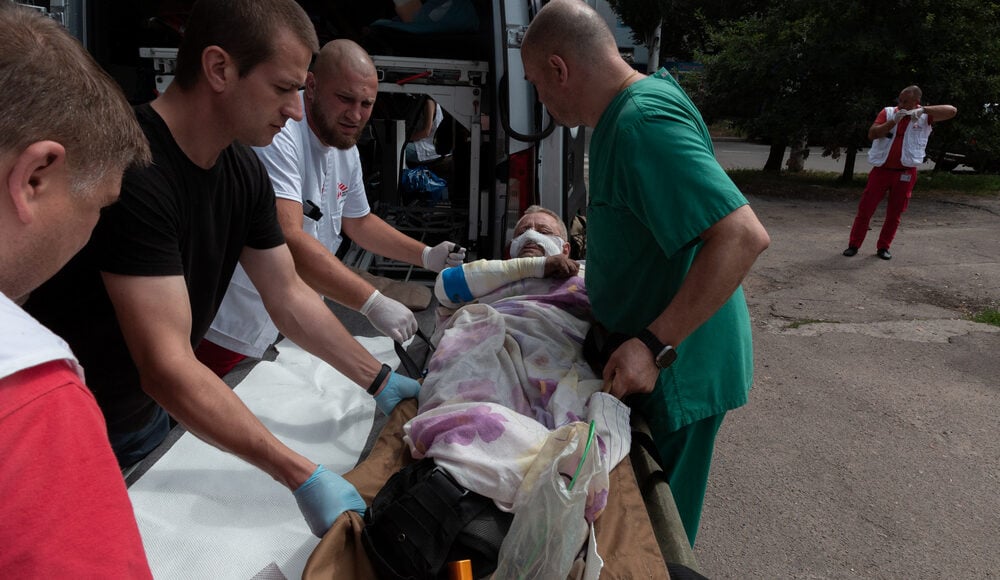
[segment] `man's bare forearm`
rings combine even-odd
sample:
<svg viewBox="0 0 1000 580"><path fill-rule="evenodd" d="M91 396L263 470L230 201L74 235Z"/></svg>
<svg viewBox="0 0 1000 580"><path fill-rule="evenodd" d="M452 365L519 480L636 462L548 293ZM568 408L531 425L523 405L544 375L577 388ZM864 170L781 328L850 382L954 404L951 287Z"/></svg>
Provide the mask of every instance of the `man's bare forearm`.
<svg viewBox="0 0 1000 580"><path fill-rule="evenodd" d="M164 360L157 363L154 368L143 369L142 387L173 417L195 436L220 449L237 456L265 472L292 491L305 481L315 469L316 464L282 444L259 420L229 387L210 370L192 357L175 360Z"/></svg>

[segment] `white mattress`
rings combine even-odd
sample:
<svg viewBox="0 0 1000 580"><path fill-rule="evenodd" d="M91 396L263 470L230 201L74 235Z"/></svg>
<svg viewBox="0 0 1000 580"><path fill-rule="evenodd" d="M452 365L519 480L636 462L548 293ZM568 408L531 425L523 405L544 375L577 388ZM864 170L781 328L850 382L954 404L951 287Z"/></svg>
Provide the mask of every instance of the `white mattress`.
<svg viewBox="0 0 1000 580"><path fill-rule="evenodd" d="M300 578L307 559L319 540L311 534L296 505L291 492L258 469L185 433L129 490L152 572L156 579L229 578ZM275 361L258 363L234 391L276 436L293 449L341 474L355 466L372 426L375 409L373 398L338 372L285 339L277 345L279 353ZM395 367L398 363L389 338L356 337L378 359Z"/></svg>

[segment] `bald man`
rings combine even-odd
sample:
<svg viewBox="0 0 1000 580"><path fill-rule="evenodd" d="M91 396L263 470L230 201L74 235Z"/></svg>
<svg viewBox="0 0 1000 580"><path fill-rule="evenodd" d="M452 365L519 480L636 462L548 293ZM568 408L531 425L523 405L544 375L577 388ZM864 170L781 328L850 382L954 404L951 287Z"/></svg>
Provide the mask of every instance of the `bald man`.
<svg viewBox="0 0 1000 580"><path fill-rule="evenodd" d="M339 39L325 44L320 53L300 95L305 116L299 121L289 121L269 146L254 149L270 176L277 199L278 218L300 276L321 295L364 314L376 329L399 343L408 340L418 328L414 315L406 306L380 293L369 283L346 267L336 256L344 232L363 248L376 254L436 271L462 263L466 251L447 241L431 247L400 233L370 211L363 183L362 168L356 144L371 114L379 87L375 67L366 51L351 40ZM199 358L222 377L245 357L260 358L279 335L264 306L262 300L243 270L237 269L216 318L198 350Z"/></svg>
<svg viewBox="0 0 1000 580"><path fill-rule="evenodd" d="M699 112L677 82L663 69L648 77L632 69L619 55L614 37L601 15L580 0L554 0L541 9L524 36L521 50L526 76L553 117L565 126L592 126L587 243L587 284L595 318L611 331L629 336L611 355L602 375L612 395L635 395L630 404L647 418L690 542L695 542L716 434L727 411L745 404L752 381L753 359L749 313L740 283L758 256L769 245L769 237L745 199L715 160L711 139Z"/></svg>

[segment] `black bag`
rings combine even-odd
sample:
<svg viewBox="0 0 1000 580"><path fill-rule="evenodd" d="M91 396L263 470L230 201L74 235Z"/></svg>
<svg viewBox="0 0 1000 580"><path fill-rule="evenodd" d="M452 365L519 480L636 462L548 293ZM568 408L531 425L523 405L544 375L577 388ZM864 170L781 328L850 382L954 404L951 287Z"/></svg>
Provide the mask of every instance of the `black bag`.
<svg viewBox="0 0 1000 580"><path fill-rule="evenodd" d="M609 331L602 325L596 321L592 321L592 324L585 338L582 350L583 356L597 376L602 377L605 366L612 353L623 343L633 337L625 334Z"/></svg>
<svg viewBox="0 0 1000 580"><path fill-rule="evenodd" d="M430 458L425 458L395 473L376 496L365 515L365 527L362 532L362 543L380 578L398 580L446 578L448 562L471 559L474 578L484 578L496 569L500 547L514 515L501 511L492 500L462 487Z"/></svg>

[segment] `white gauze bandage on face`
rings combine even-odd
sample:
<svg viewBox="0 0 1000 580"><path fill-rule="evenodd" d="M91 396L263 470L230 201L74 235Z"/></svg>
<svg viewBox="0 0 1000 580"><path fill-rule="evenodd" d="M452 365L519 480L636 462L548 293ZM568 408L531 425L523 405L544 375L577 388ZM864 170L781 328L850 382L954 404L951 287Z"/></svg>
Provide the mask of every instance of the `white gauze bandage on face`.
<svg viewBox="0 0 1000 580"><path fill-rule="evenodd" d="M545 235L540 233L533 229L529 229L512 240L510 250L510 255L515 258L520 256L520 252L529 241L540 247L546 256L550 256L562 253L564 242L560 237L552 235Z"/></svg>

